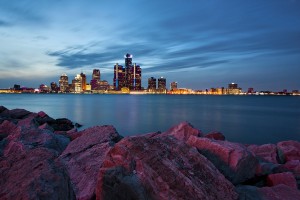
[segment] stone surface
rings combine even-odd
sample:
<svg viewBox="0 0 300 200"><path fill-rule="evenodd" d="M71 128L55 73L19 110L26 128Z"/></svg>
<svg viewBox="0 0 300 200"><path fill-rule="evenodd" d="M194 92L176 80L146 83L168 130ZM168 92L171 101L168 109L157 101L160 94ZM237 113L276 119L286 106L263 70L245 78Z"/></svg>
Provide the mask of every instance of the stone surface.
<svg viewBox="0 0 300 200"><path fill-rule="evenodd" d="M300 142L294 141L284 141L277 143L278 155L281 163L284 163L288 161L295 160L300 160Z"/></svg>
<svg viewBox="0 0 300 200"><path fill-rule="evenodd" d="M201 154L207 157L232 183L237 184L245 181L253 177L254 177L256 168L258 163L257 159L253 155L253 154L248 151L245 146L241 145L241 144L224 141L213 140L206 138L199 138L191 135L186 143L197 148Z"/></svg>
<svg viewBox="0 0 300 200"><path fill-rule="evenodd" d="M0 106L0 113L1 113L6 110L7 110L7 108L3 106Z"/></svg>
<svg viewBox="0 0 300 200"><path fill-rule="evenodd" d="M56 131L68 131L74 128L73 122L68 119L64 118L59 118L61 119L57 119L53 121L53 120L46 122Z"/></svg>
<svg viewBox="0 0 300 200"><path fill-rule="evenodd" d="M178 139L178 140L185 141L191 136L195 136L199 137L203 135L201 131L193 127L190 123L186 122L183 122L179 124L174 126L165 132L160 135L160 136L171 135Z"/></svg>
<svg viewBox="0 0 300 200"><path fill-rule="evenodd" d="M282 185L277 185L273 187L266 187L258 188L254 186L245 186L237 187L237 191L239 194L239 200L289 200L298 200L300 196L300 191L296 189L289 187L285 185L281 184Z"/></svg>
<svg viewBox="0 0 300 200"><path fill-rule="evenodd" d="M204 136L206 138L218 140L224 141L225 139L225 137L222 133L218 132L211 132L213 133L209 133Z"/></svg>
<svg viewBox="0 0 300 200"><path fill-rule="evenodd" d="M74 187L75 194L77 199L92 199L95 195L95 189L98 176L98 172L102 164L103 160L107 153L113 146L117 142L122 138L117 132L113 126L97 126L89 128L77 133L81 136L71 142L65 150L61 155L60 158L64 164L70 176L71 181Z"/></svg>
<svg viewBox="0 0 300 200"><path fill-rule="evenodd" d="M0 125L0 141L8 136L8 135L13 133L17 131L18 127L18 126L11 122L7 120L3 121Z"/></svg>
<svg viewBox="0 0 300 200"><path fill-rule="evenodd" d="M191 147L171 136L149 137L138 136L123 139L110 150L100 170L96 195L97 199L158 199L162 200L167 199L238 199L233 185L217 170L213 164L198 152L195 148Z"/></svg>
<svg viewBox="0 0 300 200"><path fill-rule="evenodd" d="M1 176L0 181L0 199L76 199L69 181L69 177L63 167L59 163L55 161L57 154L56 152L45 148L37 148L28 151L20 157L16 157L14 154L10 154L5 157L0 157L0 172Z"/></svg>
<svg viewBox="0 0 300 200"><path fill-rule="evenodd" d="M277 149L276 145L272 144L265 144L263 145L250 145L246 148L250 151L261 161L265 162L269 162L277 164Z"/></svg>
<svg viewBox="0 0 300 200"><path fill-rule="evenodd" d="M289 187L297 189L297 184L296 180L294 176L291 172L286 172L282 173L272 174L268 175L267 180L267 185L269 186L273 186L277 185L282 184L289 186Z"/></svg>
<svg viewBox="0 0 300 200"><path fill-rule="evenodd" d="M14 119L22 119L26 117L28 115L32 113L24 109L13 109L11 110L4 110L4 111L0 113L0 116L2 116Z"/></svg>

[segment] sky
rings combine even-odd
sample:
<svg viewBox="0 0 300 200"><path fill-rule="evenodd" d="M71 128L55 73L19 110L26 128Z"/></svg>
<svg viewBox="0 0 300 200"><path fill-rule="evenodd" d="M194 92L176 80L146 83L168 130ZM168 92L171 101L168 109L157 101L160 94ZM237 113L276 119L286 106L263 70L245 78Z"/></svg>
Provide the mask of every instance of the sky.
<svg viewBox="0 0 300 200"><path fill-rule="evenodd" d="M124 64L124 56L127 52L133 55L133 62L139 64L142 69L142 86L146 88L148 78L165 76L168 85L175 80L179 88L206 89L220 87L227 87L228 83L236 82L245 90L251 86L258 91L264 90L281 91L285 89L291 90L300 89L300 0L158 0L44 0L20 0L16 1L6 0L0 0L0 88L8 88L16 84L29 87L37 87L41 84L49 85L53 81L58 83L61 74L66 73L71 81L79 73L84 72L90 81L93 68L101 69L101 80L107 80L111 85L113 78L113 67L115 63Z"/></svg>

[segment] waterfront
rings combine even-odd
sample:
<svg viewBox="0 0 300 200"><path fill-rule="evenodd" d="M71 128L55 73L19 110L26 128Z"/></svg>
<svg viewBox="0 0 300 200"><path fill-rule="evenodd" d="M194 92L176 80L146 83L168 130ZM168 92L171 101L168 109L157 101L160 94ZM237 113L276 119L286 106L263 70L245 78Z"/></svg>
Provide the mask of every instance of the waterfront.
<svg viewBox="0 0 300 200"><path fill-rule="evenodd" d="M126 136L158 131L165 131L170 127L182 121L188 121L195 127L206 133L213 131L219 131L225 134L226 138L231 141L260 144L265 143L273 143L283 140L300 140L300 97L296 96L210 96L168 95L83 95L61 94L0 94L0 104L10 109L17 108L23 108L33 112L37 112L42 110L54 118L61 118L65 117L84 125L83 128L98 125L110 124L115 126L121 135Z"/></svg>

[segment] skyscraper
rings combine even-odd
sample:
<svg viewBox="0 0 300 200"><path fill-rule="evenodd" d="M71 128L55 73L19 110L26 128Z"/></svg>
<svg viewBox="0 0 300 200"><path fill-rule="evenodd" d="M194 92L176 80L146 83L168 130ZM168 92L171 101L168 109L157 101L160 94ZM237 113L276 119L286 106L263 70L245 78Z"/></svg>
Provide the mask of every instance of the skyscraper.
<svg viewBox="0 0 300 200"><path fill-rule="evenodd" d="M177 82L171 82L170 87L171 92L172 91L177 89Z"/></svg>
<svg viewBox="0 0 300 200"><path fill-rule="evenodd" d="M68 83L68 76L66 74L62 74L59 80L59 86L60 92L66 92L68 88L69 84Z"/></svg>
<svg viewBox="0 0 300 200"><path fill-rule="evenodd" d="M118 64L117 62L115 66L114 64L114 76L113 83L115 90L121 90L122 87L126 87L126 83L125 70L123 66Z"/></svg>
<svg viewBox="0 0 300 200"><path fill-rule="evenodd" d="M79 93L83 91L82 82L82 78L81 74L77 74L77 75L72 82L74 85L74 91L75 93Z"/></svg>
<svg viewBox="0 0 300 200"><path fill-rule="evenodd" d="M125 60L125 68L117 63L114 67L114 78L113 80L115 89L119 91L122 87L126 87L130 89L131 90L141 90L141 79L142 75L141 73L142 71L140 66L135 63L136 64L132 64L132 58L133 56L131 54L127 54L124 56Z"/></svg>
<svg viewBox="0 0 300 200"><path fill-rule="evenodd" d="M151 92L155 92L156 90L156 78L152 77L151 76L148 80L148 91Z"/></svg>
<svg viewBox="0 0 300 200"><path fill-rule="evenodd" d="M237 94L241 93L241 90L243 89L239 88L238 89L238 84L236 83L230 83L229 85L228 83L228 88L226 93L229 94Z"/></svg>
<svg viewBox="0 0 300 200"><path fill-rule="evenodd" d="M82 91L85 91L86 89L86 76L82 71L80 75L81 79L81 83Z"/></svg>
<svg viewBox="0 0 300 200"><path fill-rule="evenodd" d="M162 77L161 77L159 78L158 79L158 91L161 93L166 93L166 78Z"/></svg>
<svg viewBox="0 0 300 200"><path fill-rule="evenodd" d="M98 69L94 69L93 72L92 76L92 80L96 80L100 81L100 70Z"/></svg>

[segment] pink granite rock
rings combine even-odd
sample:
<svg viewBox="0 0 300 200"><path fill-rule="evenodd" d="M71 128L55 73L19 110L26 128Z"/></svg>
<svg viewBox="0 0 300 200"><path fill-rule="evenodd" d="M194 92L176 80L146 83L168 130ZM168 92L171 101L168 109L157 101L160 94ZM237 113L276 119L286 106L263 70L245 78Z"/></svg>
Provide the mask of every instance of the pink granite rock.
<svg viewBox="0 0 300 200"><path fill-rule="evenodd" d="M207 138L201 138L193 136L190 136L187 142L187 144L197 148L201 154L207 157L232 183L237 184L247 180L254 177L256 168L258 163L257 159L253 155L252 153L248 151L246 147L240 144L231 142L225 141L212 140Z"/></svg>
<svg viewBox="0 0 300 200"><path fill-rule="evenodd" d="M300 160L300 142L294 141L283 141L278 143L277 142L278 155L281 162L282 163L284 163L288 161L295 160Z"/></svg>
<svg viewBox="0 0 300 200"><path fill-rule="evenodd" d="M239 200L298 200L300 196L300 191L294 188L293 188L282 184L271 187L266 187L258 188L254 186L242 186L237 188L237 192L239 193Z"/></svg>
<svg viewBox="0 0 300 200"><path fill-rule="evenodd" d="M3 121L0 125L0 140L8 136L8 135L13 133L17 131L18 127L13 123L7 120Z"/></svg>
<svg viewBox="0 0 300 200"><path fill-rule="evenodd" d="M250 151L261 161L274 163L277 164L277 149L276 145L272 144L266 144L262 145L250 145L246 148Z"/></svg>
<svg viewBox="0 0 300 200"><path fill-rule="evenodd" d="M161 134L160 135L160 136L171 135L178 139L179 140L186 141L191 136L195 136L199 137L203 135L201 131L193 127L190 123L186 122L183 122L179 124L175 126L174 126L165 132Z"/></svg>
<svg viewBox="0 0 300 200"><path fill-rule="evenodd" d="M96 196L98 200L105 199L161 199L159 200L171 199L237 199L237 195L233 186L216 168L212 163L199 153L196 149L173 137L167 136L163 136L151 138L149 137L138 136L123 139L110 150L107 155L100 170L97 188Z"/></svg>
<svg viewBox="0 0 300 200"><path fill-rule="evenodd" d="M1 116L10 117L8 118L17 119L22 119L26 117L28 115L32 113L24 109L13 109L11 110L3 110L5 111L1 112Z"/></svg>
<svg viewBox="0 0 300 200"><path fill-rule="evenodd" d="M211 132L213 133L209 133L204 136L206 138L218 140L224 141L225 139L225 137L222 133L218 132Z"/></svg>
<svg viewBox="0 0 300 200"><path fill-rule="evenodd" d="M281 184L283 184L293 188L297 189L297 184L296 180L294 176L291 172L284 172L282 173L272 174L268 175L267 180L267 185L269 186L273 186Z"/></svg>
<svg viewBox="0 0 300 200"><path fill-rule="evenodd" d="M36 119L38 115L35 113L31 113L28 115L23 119L21 119L19 120L17 125L21 127L33 128L37 128L39 125L37 121L36 120Z"/></svg>
<svg viewBox="0 0 300 200"><path fill-rule="evenodd" d="M20 157L16 157L14 154L10 154L5 157L0 157L0 172L1 176L0 181L0 199L70 199L74 199L74 194L67 174L63 167L55 160L58 153L45 148L37 148L28 151Z"/></svg>
<svg viewBox="0 0 300 200"><path fill-rule="evenodd" d="M48 131L54 132L54 129L46 123L44 123L44 124L39 126L38 128L41 129L50 130Z"/></svg>
<svg viewBox="0 0 300 200"><path fill-rule="evenodd" d="M121 137L113 126L97 126L95 127L89 128L79 132L80 137L79 137L72 141L61 155L60 158L64 164L70 176L71 181L74 187L75 194L77 199L92 199L95 195L95 191L98 174L100 168L102 164L103 160L107 153L113 146L117 142L121 139Z"/></svg>
<svg viewBox="0 0 300 200"><path fill-rule="evenodd" d="M296 178L297 177L299 180L300 178L300 160L292 160L287 162L282 166L286 169L294 174Z"/></svg>

